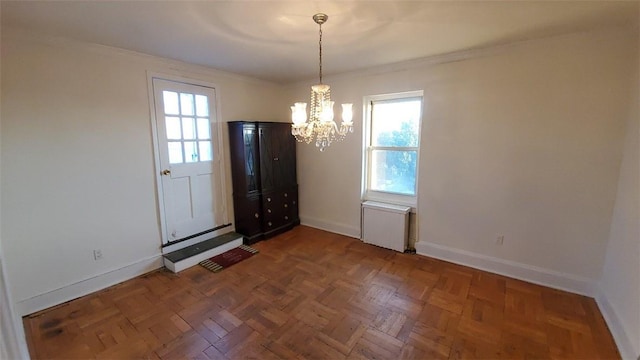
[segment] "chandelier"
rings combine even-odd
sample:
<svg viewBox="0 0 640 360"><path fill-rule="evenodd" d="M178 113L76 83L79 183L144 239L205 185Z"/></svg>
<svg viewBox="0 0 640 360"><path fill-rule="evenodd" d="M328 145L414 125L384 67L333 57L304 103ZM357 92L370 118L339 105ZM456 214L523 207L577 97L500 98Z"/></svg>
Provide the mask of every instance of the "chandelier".
<svg viewBox="0 0 640 360"><path fill-rule="evenodd" d="M333 108L334 104L330 97L330 86L322 83L322 25L329 19L326 14L318 13L313 16L313 20L319 25L319 83L311 87L311 96L309 116L307 119L307 103L302 102L298 102L291 106L292 116L292 133L299 142L305 142L308 144L315 140L315 144L322 152L335 140L342 140L349 132L353 132L352 111L352 104L342 104L342 122L339 127L334 120L334 112Z"/></svg>

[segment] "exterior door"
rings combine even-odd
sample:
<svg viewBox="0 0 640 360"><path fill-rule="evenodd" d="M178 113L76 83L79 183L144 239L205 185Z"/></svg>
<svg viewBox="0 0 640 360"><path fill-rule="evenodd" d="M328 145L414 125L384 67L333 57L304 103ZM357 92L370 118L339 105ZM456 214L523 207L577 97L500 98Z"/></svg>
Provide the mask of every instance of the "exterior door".
<svg viewBox="0 0 640 360"><path fill-rule="evenodd" d="M215 89L211 88L154 78L153 82L158 160L159 164L160 190L161 221L163 228L163 243L167 244L179 240L196 236L204 232L210 232L227 223L224 189L218 129L215 117Z"/></svg>

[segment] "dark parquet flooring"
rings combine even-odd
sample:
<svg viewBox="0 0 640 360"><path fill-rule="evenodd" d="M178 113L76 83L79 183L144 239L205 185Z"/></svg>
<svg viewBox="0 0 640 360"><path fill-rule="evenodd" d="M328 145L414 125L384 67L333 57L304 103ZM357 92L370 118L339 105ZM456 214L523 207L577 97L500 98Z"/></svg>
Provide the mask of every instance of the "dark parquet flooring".
<svg viewBox="0 0 640 360"><path fill-rule="evenodd" d="M619 355L611 335L593 299L417 255L403 254L365 244L358 240L302 226L253 246L261 253L219 273L213 273L197 265L176 275L166 270L158 270L95 293L24 318L24 322L31 354L34 359L180 359L580 359L618 359Z"/></svg>

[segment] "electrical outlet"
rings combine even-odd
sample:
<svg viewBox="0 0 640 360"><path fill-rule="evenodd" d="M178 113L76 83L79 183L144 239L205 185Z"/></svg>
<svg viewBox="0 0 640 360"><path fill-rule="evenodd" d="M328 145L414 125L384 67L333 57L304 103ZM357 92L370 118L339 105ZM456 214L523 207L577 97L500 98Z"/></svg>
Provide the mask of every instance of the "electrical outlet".
<svg viewBox="0 0 640 360"><path fill-rule="evenodd" d="M503 245L504 241L504 235L499 235L496 239L496 244L499 245Z"/></svg>
<svg viewBox="0 0 640 360"><path fill-rule="evenodd" d="M97 250L93 250L94 260L102 260L103 256L102 251L99 249L95 249Z"/></svg>

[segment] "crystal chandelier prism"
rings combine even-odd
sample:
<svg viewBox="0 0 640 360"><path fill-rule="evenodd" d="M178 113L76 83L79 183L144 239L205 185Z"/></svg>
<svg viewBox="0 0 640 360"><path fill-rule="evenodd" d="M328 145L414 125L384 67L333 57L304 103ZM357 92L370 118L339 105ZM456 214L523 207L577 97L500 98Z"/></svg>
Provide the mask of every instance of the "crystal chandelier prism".
<svg viewBox="0 0 640 360"><path fill-rule="evenodd" d="M309 115L307 118L307 103L302 102L298 102L291 106L292 116L292 133L299 142L305 142L308 144L315 140L315 145L322 151L329 147L334 140L342 140L349 132L353 132L353 121L352 104L342 104L342 121L339 127L334 120L334 112L333 108L334 104L330 97L330 86L322 83L322 25L329 19L326 14L318 13L313 16L313 20L319 25L319 84L311 86L311 99L310 104Z"/></svg>

